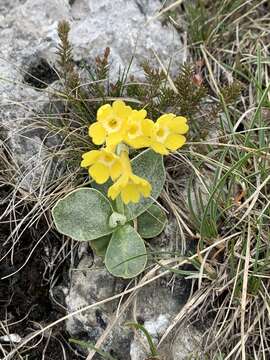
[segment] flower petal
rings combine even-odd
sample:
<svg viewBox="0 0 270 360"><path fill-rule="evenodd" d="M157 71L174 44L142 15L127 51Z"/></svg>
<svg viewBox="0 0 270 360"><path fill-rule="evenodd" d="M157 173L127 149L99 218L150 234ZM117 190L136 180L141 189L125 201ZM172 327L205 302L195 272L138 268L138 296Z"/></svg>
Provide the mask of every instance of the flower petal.
<svg viewBox="0 0 270 360"><path fill-rule="evenodd" d="M118 178L121 174L122 170L121 162L117 160L113 163L113 164L110 170L110 175L113 181Z"/></svg>
<svg viewBox="0 0 270 360"><path fill-rule="evenodd" d="M113 185L109 187L108 191L108 195L112 200L116 200L114 199L120 194L121 188L120 190L119 185L118 187L116 182L114 185L113 183Z"/></svg>
<svg viewBox="0 0 270 360"><path fill-rule="evenodd" d="M175 117L175 115L171 113L167 113L169 114L165 114L161 116L157 119L156 124L160 125L161 126L167 125L169 121Z"/></svg>
<svg viewBox="0 0 270 360"><path fill-rule="evenodd" d="M140 109L142 110L132 110L132 111L129 116L129 120L132 121L139 122L137 121L142 121L147 115L147 111L144 109Z"/></svg>
<svg viewBox="0 0 270 360"><path fill-rule="evenodd" d="M181 147L183 146L186 141L186 139L183 135L177 134L172 134L168 136L165 142L165 146L170 150L175 151Z"/></svg>
<svg viewBox="0 0 270 360"><path fill-rule="evenodd" d="M111 118L113 117L113 110L110 104L105 104L100 107L97 112L97 121L101 122L103 121L107 121Z"/></svg>
<svg viewBox="0 0 270 360"><path fill-rule="evenodd" d="M103 144L105 142L106 134L105 130L100 123L93 123L89 128L89 136L91 137L94 144L99 145Z"/></svg>
<svg viewBox="0 0 270 360"><path fill-rule="evenodd" d="M142 131L145 136L151 136L153 134L154 126L154 122L152 120L148 119L143 119L142 122Z"/></svg>
<svg viewBox="0 0 270 360"><path fill-rule="evenodd" d="M107 147L103 149L108 152L115 153L116 149L116 145L109 145L111 146L105 146Z"/></svg>
<svg viewBox="0 0 270 360"><path fill-rule="evenodd" d="M146 197L150 196L150 195L152 188L151 184L146 180L134 174L133 173L130 177L131 179L134 183L135 188L139 190L137 191L140 192Z"/></svg>
<svg viewBox="0 0 270 360"><path fill-rule="evenodd" d="M132 109L131 107L126 105L124 101L120 100L115 100L112 105L113 111L115 116L124 120L128 120L127 119L130 115L132 111Z"/></svg>
<svg viewBox="0 0 270 360"><path fill-rule="evenodd" d="M89 169L89 173L94 180L99 184L103 184L104 183L108 180L109 176L109 171L107 167L103 164L98 162L99 163L96 163L92 166Z"/></svg>
<svg viewBox="0 0 270 360"><path fill-rule="evenodd" d="M122 132L117 132L109 134L106 140L107 147L108 146L113 146L117 145L123 140L123 136Z"/></svg>
<svg viewBox="0 0 270 360"><path fill-rule="evenodd" d="M142 185L141 189L141 193L142 193L144 197L149 197L151 193L152 189L152 188L151 184L146 181L146 183Z"/></svg>
<svg viewBox="0 0 270 360"><path fill-rule="evenodd" d="M156 141L152 141L151 144L151 148L156 152L163 155L168 155L169 153L165 146L163 144Z"/></svg>
<svg viewBox="0 0 270 360"><path fill-rule="evenodd" d="M136 203L139 201L140 197L140 195L137 188L133 184L129 184L122 190L121 195L121 197L124 203L127 204L130 202L132 202Z"/></svg>
<svg viewBox="0 0 270 360"><path fill-rule="evenodd" d="M149 138L145 136L140 136L136 138L131 140L126 141L130 146L136 149L144 148L150 146L150 138Z"/></svg>
<svg viewBox="0 0 270 360"><path fill-rule="evenodd" d="M113 111L116 112L122 112L120 111L124 109L126 105L124 101L120 100L115 100L112 105Z"/></svg>
<svg viewBox="0 0 270 360"><path fill-rule="evenodd" d="M132 173L130 176L130 178L134 184L137 184L135 185L142 183L140 182L144 181L144 179Z"/></svg>
<svg viewBox="0 0 270 360"><path fill-rule="evenodd" d="M180 134L184 134L189 130L189 126L187 124L187 119L184 117L179 117L181 116L177 117L176 117L170 120L169 125L170 130L173 132L179 133Z"/></svg>
<svg viewBox="0 0 270 360"><path fill-rule="evenodd" d="M124 204L128 204L130 201L130 194L127 188L123 188L125 189L122 189L121 194L121 198L124 203Z"/></svg>
<svg viewBox="0 0 270 360"><path fill-rule="evenodd" d="M81 167L88 167L94 163L99 156L100 155L100 151L98 150L92 150L83 154L82 155L83 160L81 162Z"/></svg>

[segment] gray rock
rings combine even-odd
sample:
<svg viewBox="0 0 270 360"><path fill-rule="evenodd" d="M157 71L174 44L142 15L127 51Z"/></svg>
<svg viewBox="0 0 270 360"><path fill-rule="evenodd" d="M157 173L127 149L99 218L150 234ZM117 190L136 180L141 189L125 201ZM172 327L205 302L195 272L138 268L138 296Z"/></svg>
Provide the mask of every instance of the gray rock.
<svg viewBox="0 0 270 360"><path fill-rule="evenodd" d="M96 56L101 54L108 45L111 49L111 79L117 79L119 67L126 68L134 54L131 72L139 77L139 64L145 59L154 58L153 49L165 64L177 53L177 63L181 63L181 49L182 45L179 34L170 26L163 26L160 19L150 19L159 12L162 2L158 0L117 0L111 1L69 0L1 0L0 5L0 35L1 39L0 58L0 107L1 123L7 130L7 139L15 162L21 170L20 186L31 191L39 186L41 179L46 181L51 166L44 166L46 157L45 134L41 130L29 129L29 125L33 124L38 113L44 111L50 101L50 90L58 76L53 70L56 64L57 28L58 21L65 19L71 23L70 39L74 47L75 60L91 63ZM136 307L130 308L107 338L104 347L104 351L109 351L120 360L136 360L146 358L148 347L145 338L124 325L126 321L135 319L143 323L156 342L161 337L173 318L180 310L188 294L188 289L182 279L167 276L144 288L138 293ZM69 312L122 292L126 286L128 281L112 277L98 259L94 259L89 252L82 252L78 266L70 271L71 275L69 287L65 290L67 307ZM101 336L117 310L118 299L75 316L67 321L66 327L72 337L82 339L84 338L94 342ZM171 221L163 235L152 242L153 249L174 250L173 246L178 235ZM162 351L175 360L179 360L176 344L171 352L166 345Z"/></svg>
<svg viewBox="0 0 270 360"><path fill-rule="evenodd" d="M73 5L71 11L74 21L71 32L71 40L74 45L75 55L77 59L85 58L86 59L100 53L101 49L105 49L107 46L111 47L111 51L113 67L112 76L113 78L117 77L119 66L126 69L134 53L135 57L131 71L133 73L138 73L139 69L138 65L142 60L150 57L154 58L153 49L165 64L181 49L182 45L179 36L173 27L169 26L163 26L158 19L150 21L150 18L157 14L161 7L161 2L158 0L143 0L132 1L118 0L110 1L104 0L96 1L76 0ZM181 54L178 60L181 61Z"/></svg>
<svg viewBox="0 0 270 360"><path fill-rule="evenodd" d="M196 327L190 325L180 326L175 335L175 330L164 342L160 348L157 349L161 360L204 360L205 358L202 349L202 339L203 333ZM137 334L131 344L131 360L146 360L147 356L149 356L149 347L146 340L142 336ZM155 344L159 343L157 333L162 334L166 328L166 323L162 317L153 323L146 323L145 326L152 338Z"/></svg>
<svg viewBox="0 0 270 360"><path fill-rule="evenodd" d="M43 106L49 102L48 92L41 92L32 86L44 88L57 78L49 65L51 61L51 54L54 54L57 38L55 29L59 18L64 14L68 15L68 7L65 1L36 1L5 1L0 8L0 16L4 15L0 24L1 47L0 52L0 116L1 122L6 130L7 136L6 140L10 149L15 166L19 169L17 176L18 186L30 191L40 186L41 181L46 182L48 167L44 162L46 155L46 146L44 146L44 132L37 129L30 130L31 124L35 123L38 112L43 112ZM40 78L45 84L29 76L30 71L36 78ZM54 74L53 80L50 78Z"/></svg>
<svg viewBox="0 0 270 360"><path fill-rule="evenodd" d="M66 298L67 307L69 312L74 311L84 306L92 304L105 299L123 291L126 285L126 281L115 278L108 273L101 260L97 258L93 262L93 257L89 254L85 253L82 257L76 269L71 273L70 286ZM101 336L108 325L117 309L119 299L118 300L106 303L91 310L86 311L71 318L66 322L66 327L71 336L75 338L88 340L93 343ZM129 351L131 332L127 327L121 326L116 326L108 337L104 346L104 350L113 353L120 360L128 360L126 356ZM97 355L95 358L98 359Z"/></svg>
<svg viewBox="0 0 270 360"><path fill-rule="evenodd" d="M205 358L202 351L202 332L195 327L190 325L190 326L181 327L179 328L172 345L172 352L174 360L204 360Z"/></svg>
<svg viewBox="0 0 270 360"><path fill-rule="evenodd" d="M113 1L103 0L96 1L84 0L15 0L11 1L4 0L0 1L0 35L1 39L0 58L0 121L6 128L12 140L9 144L15 162L24 168L25 174L30 168L32 176L22 176L21 186L31 191L34 187L32 182L38 183L40 176L44 173L44 169L40 169L44 156L41 150L43 141L43 134L35 134L34 139L30 136L24 136L20 139L23 126L27 120L33 121L33 110L43 109L49 101L47 85L52 83L57 79L57 75L50 66L55 67L56 61L56 47L58 42L57 29L58 21L65 19L69 21L71 25L70 39L74 47L74 56L77 61L83 60L90 63L97 55L101 55L108 45L111 49L111 78L115 80L118 76L119 67L126 68L129 64L133 53L136 53L131 70L132 74L138 72L139 64L143 59L153 57L154 49L165 64L178 51L178 59L180 63L179 51L182 45L180 37L172 27L162 25L159 19L149 21L150 17L157 13L161 5L160 0L117 0ZM47 89L42 94L39 88Z"/></svg>
<svg viewBox="0 0 270 360"><path fill-rule="evenodd" d="M120 318L119 323L115 326L103 345L104 350L114 355L118 360L144 360L149 353L149 346L144 336L139 332L135 332L124 324L129 321L142 323L152 337L154 342L158 342L170 324L172 320L181 309L189 294L189 285L183 278L166 275L142 288L137 294L136 299ZM123 291L128 281L112 277L105 268L101 259L92 257L88 251L81 252L81 258L77 267L71 271L70 285L66 292L66 304L70 313L82 307L105 299ZM67 330L73 338L83 338L93 342L97 341L113 318L117 309L119 299L79 314L69 319L66 324ZM157 239L152 239L153 245L159 241L162 245L160 249L167 252L175 238L175 224L169 222L163 234ZM166 360L178 360L173 354L170 348L170 342L165 342L160 350L162 354L166 354Z"/></svg>

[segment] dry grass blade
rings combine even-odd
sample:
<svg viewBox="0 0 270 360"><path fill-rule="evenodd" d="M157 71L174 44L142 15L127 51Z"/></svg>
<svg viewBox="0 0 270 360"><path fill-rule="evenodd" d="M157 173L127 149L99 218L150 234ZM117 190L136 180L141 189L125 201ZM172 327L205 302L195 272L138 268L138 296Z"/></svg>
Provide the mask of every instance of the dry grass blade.
<svg viewBox="0 0 270 360"><path fill-rule="evenodd" d="M245 316L247 299L248 283L248 276L250 257L251 232L250 225L250 221L248 224L248 228L246 246L245 261L243 277L242 297L241 300L241 338L242 344L241 342L242 359L244 360L246 359L245 338Z"/></svg>
<svg viewBox="0 0 270 360"><path fill-rule="evenodd" d="M85 306L62 317L52 323L47 325L40 330L33 333L23 340L15 349L10 352L5 356L3 360L11 360L14 355L18 350L22 348L26 345L31 341L40 335L42 335L55 326L60 323L80 313L94 308L106 303L122 297L129 294L132 294L136 291L146 286L156 280L170 273L170 270L166 270L156 275L154 274L163 266L167 266L176 263L176 264L171 266L172 269L176 269L192 260L197 258L197 254L196 254L188 258L182 259L175 258L161 261L161 266L159 265L155 266L139 283L139 284L133 287L111 297L89 305ZM225 238L217 242L218 245L230 239L239 235L238 233L232 235L228 238ZM215 244L208 248L201 251L201 255L208 251L209 249L213 248L217 245Z"/></svg>

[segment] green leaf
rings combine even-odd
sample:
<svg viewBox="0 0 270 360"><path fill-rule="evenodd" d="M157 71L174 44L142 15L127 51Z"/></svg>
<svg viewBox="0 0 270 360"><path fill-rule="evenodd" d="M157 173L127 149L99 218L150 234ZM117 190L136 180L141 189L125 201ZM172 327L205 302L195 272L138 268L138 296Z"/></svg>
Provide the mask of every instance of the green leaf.
<svg viewBox="0 0 270 360"><path fill-rule="evenodd" d="M107 250L107 248L111 238L111 234L109 234L97 239L91 241L90 245L95 254L104 258Z"/></svg>
<svg viewBox="0 0 270 360"><path fill-rule="evenodd" d="M143 240L140 236L134 229L132 226L127 224L121 227L120 227L114 231L110 242L108 246L105 258L105 264L109 272L115 276L125 278L131 278L136 276L144 270L146 264L147 258L145 245Z"/></svg>
<svg viewBox="0 0 270 360"><path fill-rule="evenodd" d="M147 150L136 156L132 161L132 167L134 174L139 176L149 181L152 187L151 197L147 198L142 198L138 203L134 204L130 204L125 207L125 213L127 220L131 220L135 218L141 214L152 205L154 201L158 198L163 188L165 181L165 171L163 161L163 157L151 150Z"/></svg>
<svg viewBox="0 0 270 360"><path fill-rule="evenodd" d="M137 218L137 229L138 233L142 236L142 238L148 239L146 238L152 238L159 235L163 230L167 222L167 218L165 212L158 206L154 204L153 204L142 214Z"/></svg>
<svg viewBox="0 0 270 360"><path fill-rule="evenodd" d="M157 348L154 343L151 336L144 326L138 323L133 322L129 322L124 325L128 326L133 327L137 330L141 330L144 334L146 336L147 342L148 342L151 354L151 357L154 357L155 359L159 359L159 357L158 353Z"/></svg>
<svg viewBox="0 0 270 360"><path fill-rule="evenodd" d="M89 188L84 188L73 191L58 201L52 210L53 219L57 229L59 232L72 238L79 241L87 241L96 239L108 234L112 233L113 229L109 227L109 219L113 211L110 203L106 197L97 190Z"/></svg>

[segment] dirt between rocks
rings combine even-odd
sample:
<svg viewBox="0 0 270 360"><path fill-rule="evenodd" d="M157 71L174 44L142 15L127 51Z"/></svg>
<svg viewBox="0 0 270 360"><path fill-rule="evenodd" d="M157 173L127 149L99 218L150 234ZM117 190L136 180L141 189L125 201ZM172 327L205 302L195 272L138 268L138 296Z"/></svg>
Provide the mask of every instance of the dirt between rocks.
<svg viewBox="0 0 270 360"><path fill-rule="evenodd" d="M34 229L32 228L25 231L19 241L14 247L13 253L8 252L13 244L11 240L6 241L13 228L8 219L4 219L0 225L0 340L0 358L3 359L15 346L5 341L1 340L2 337L8 334L16 334L23 339L28 335L65 315L64 310L53 301L50 296L51 278L51 272L56 271L55 278L59 281L63 281L63 275L66 271L68 265L66 261L56 269L49 266L50 252L59 250L61 242L55 238L52 233L48 233L37 247L25 266L23 266L31 251L46 229L46 225L41 223ZM44 334L43 338L38 337L28 344L27 347L19 350L22 357L18 355L11 359L44 360L76 360L80 358L79 354L74 353L68 343L69 337L64 328L65 323L63 322L54 327L51 333ZM6 189L0 193L0 204L2 200L10 189ZM3 214L6 204L0 205L0 215ZM22 216L21 212L17 217Z"/></svg>

